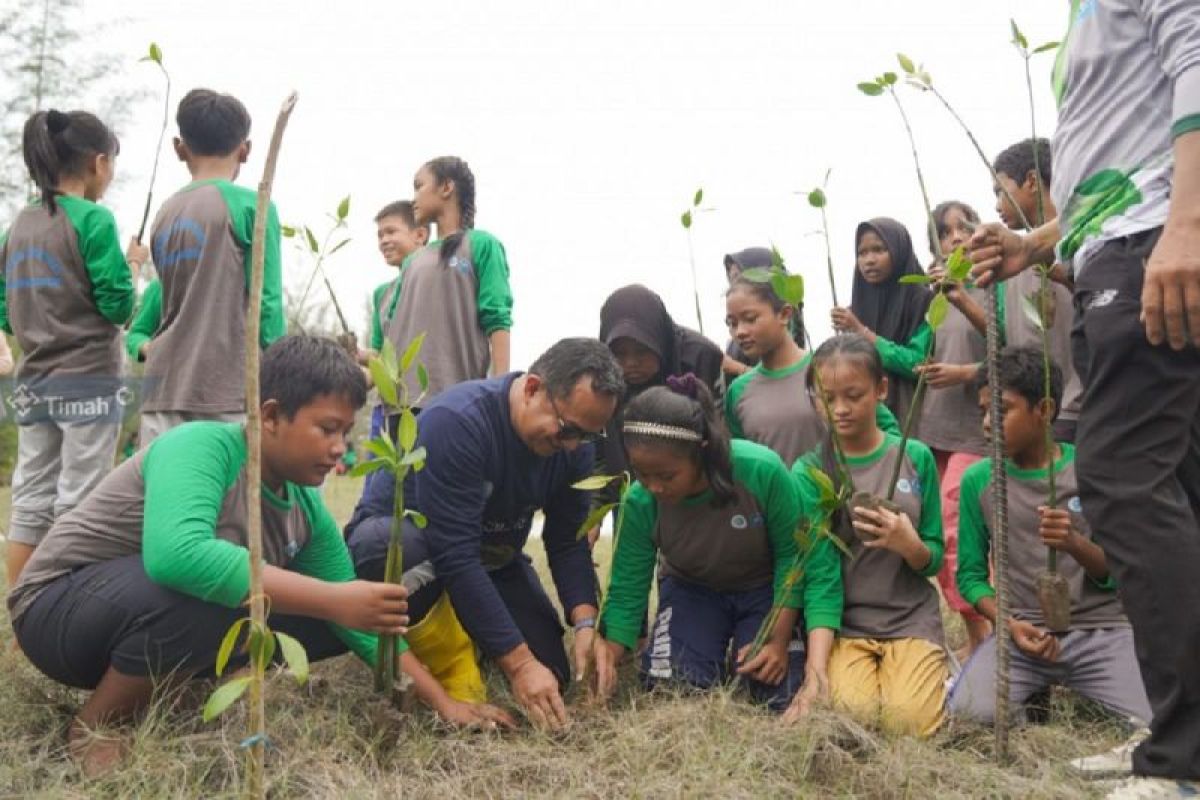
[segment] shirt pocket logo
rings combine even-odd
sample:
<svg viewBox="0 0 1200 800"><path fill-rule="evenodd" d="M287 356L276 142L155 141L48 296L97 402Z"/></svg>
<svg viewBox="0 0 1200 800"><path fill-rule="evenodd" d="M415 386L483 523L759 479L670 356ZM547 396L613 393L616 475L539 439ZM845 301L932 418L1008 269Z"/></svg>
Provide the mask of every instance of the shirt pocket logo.
<svg viewBox="0 0 1200 800"><path fill-rule="evenodd" d="M1077 496L1069 498L1067 505L1069 511L1079 514L1083 511L1081 499Z"/></svg>
<svg viewBox="0 0 1200 800"><path fill-rule="evenodd" d="M741 514L735 514L730 520L730 524L734 529L743 530L749 527L749 522L745 516Z"/></svg>

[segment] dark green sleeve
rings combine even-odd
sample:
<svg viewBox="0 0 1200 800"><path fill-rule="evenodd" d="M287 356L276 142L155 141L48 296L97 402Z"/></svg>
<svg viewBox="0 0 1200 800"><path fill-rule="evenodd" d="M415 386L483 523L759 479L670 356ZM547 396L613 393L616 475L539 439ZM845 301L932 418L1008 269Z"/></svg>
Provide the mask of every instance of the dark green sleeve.
<svg viewBox="0 0 1200 800"><path fill-rule="evenodd" d="M789 589L787 585L789 575L797 563L796 533L800 516L800 500L798 490L779 456L763 447L763 453L757 454L752 470L745 477L745 484L765 514L767 531L771 546L774 563L774 602L788 608L798 608L801 604L802 582L798 581Z"/></svg>
<svg viewBox="0 0 1200 800"><path fill-rule="evenodd" d="M814 451L797 460L792 467L792 476L801 505L802 524L810 526L804 537L804 542L810 549L807 555L802 589L803 595L803 612L806 629L825 628L840 630L844 600L840 555L838 550L825 535L815 538L814 524L822 515L819 499L819 490L810 473L810 467L821 468Z"/></svg>
<svg viewBox="0 0 1200 800"><path fill-rule="evenodd" d="M356 580L354 567L344 540L336 523L314 489L291 487L299 492L298 499L310 524L311 536L306 546L298 552L288 568L300 573L330 583L341 583ZM338 638L366 664L373 666L376 658L377 638L374 634L347 628L328 622L330 628ZM408 648L402 638L400 646L402 651Z"/></svg>
<svg viewBox="0 0 1200 800"><path fill-rule="evenodd" d="M130 358L135 361L144 361L139 352L142 345L153 338L159 327L161 320L161 304L162 286L159 280L155 279L148 284L143 292L140 303L130 328L126 335L126 350Z"/></svg>
<svg viewBox="0 0 1200 800"><path fill-rule="evenodd" d="M985 459L972 465L964 472L960 486L956 583L961 597L974 608L983 597L994 597L995 593L989 578L990 535L981 499L990 479L990 459Z"/></svg>
<svg viewBox="0 0 1200 800"><path fill-rule="evenodd" d="M919 572L923 577L934 577L941 568L945 552L939 483L939 478L934 457L928 447L919 441L910 440L907 444L907 452L915 467L921 486L921 518L916 528L920 538L930 550L931 558L927 567Z"/></svg>
<svg viewBox="0 0 1200 800"><path fill-rule="evenodd" d="M878 428L886 434L891 434L897 437L902 436L902 430L894 414L884 403L881 402L876 404L876 423Z"/></svg>
<svg viewBox="0 0 1200 800"><path fill-rule="evenodd" d="M876 347L879 352L886 370L914 381L918 377L913 370L927 358L932 331L924 321L908 342L902 344L891 341L881 336L876 337Z"/></svg>
<svg viewBox="0 0 1200 800"><path fill-rule="evenodd" d="M380 285L374 290L371 305L371 327L369 347L377 353L382 349L384 336L381 313L381 302L391 282Z"/></svg>
<svg viewBox="0 0 1200 800"><path fill-rule="evenodd" d="M173 429L152 442L142 464L145 488L142 553L146 573L154 582L196 598L233 608L244 602L249 589L249 558L247 549L215 536L215 529L224 498L234 484L245 460L245 443L239 426L212 423L185 426Z"/></svg>
<svg viewBox="0 0 1200 800"><path fill-rule="evenodd" d="M656 502L640 483L634 483L622 499L623 516L612 562L610 581L599 623L601 632L606 639L619 643L632 650L636 645L647 608L658 550L652 538L657 518Z"/></svg>
<svg viewBox="0 0 1200 800"><path fill-rule="evenodd" d="M745 433L738 416L737 405L755 371L751 369L734 380L730 385L724 399L724 408L726 423L733 438L745 438Z"/></svg>
<svg viewBox="0 0 1200 800"><path fill-rule="evenodd" d="M286 333L286 319L283 307L281 242L281 228L275 204L270 202L265 232L263 286L260 326L260 344L264 349ZM250 285L253 257L253 239L257 201L257 196L253 191L230 183L220 182L218 186L229 208L236 239L243 248L244 271L247 289Z"/></svg>
<svg viewBox="0 0 1200 800"><path fill-rule="evenodd" d="M509 269L503 245L496 238L485 232L473 229L469 231L472 258L478 283L477 312L479 323L485 334L490 335L499 330L511 330L513 298L509 281Z"/></svg>
<svg viewBox="0 0 1200 800"><path fill-rule="evenodd" d="M131 269L120 246L115 219L107 209L91 204L79 213L75 212L76 205L64 206L70 213L79 238L79 246L92 286L92 295L99 313L106 319L116 325L122 325L129 319L133 309L134 297Z"/></svg>

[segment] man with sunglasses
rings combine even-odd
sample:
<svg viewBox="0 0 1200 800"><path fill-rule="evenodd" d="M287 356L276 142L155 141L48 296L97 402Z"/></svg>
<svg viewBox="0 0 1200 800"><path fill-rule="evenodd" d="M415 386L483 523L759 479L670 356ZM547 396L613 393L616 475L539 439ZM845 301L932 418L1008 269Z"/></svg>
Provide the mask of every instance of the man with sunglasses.
<svg viewBox="0 0 1200 800"><path fill-rule="evenodd" d="M436 676L442 671L434 654L424 658L417 640L423 621L445 593L468 636L506 674L515 697L533 722L556 729L568 722L561 691L572 675L559 617L524 551L536 511L544 512L542 538L559 601L575 631L574 654L577 681L583 677L597 612L594 573L587 542L577 535L590 507L588 493L571 487L592 472L593 441L602 435L625 389L621 369L605 345L595 339L575 338L560 340L533 363L528 372L460 384L439 395L418 416L418 444L429 451L425 469L410 476L405 501L428 519L423 531L406 521L404 539L405 585L409 587L410 645ZM394 489L390 475L373 473L346 531L359 576L382 577L390 528ZM444 650L446 636L434 644Z"/></svg>

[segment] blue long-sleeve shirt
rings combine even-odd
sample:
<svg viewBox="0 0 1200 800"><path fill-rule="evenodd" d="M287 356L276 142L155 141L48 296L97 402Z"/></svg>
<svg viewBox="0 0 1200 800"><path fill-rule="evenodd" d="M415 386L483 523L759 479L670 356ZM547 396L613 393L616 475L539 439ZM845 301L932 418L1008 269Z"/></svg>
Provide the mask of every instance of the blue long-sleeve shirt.
<svg viewBox="0 0 1200 800"><path fill-rule="evenodd" d="M486 654L499 657L525 641L486 571L508 564L526 545L535 511L544 510L543 542L560 603L567 611L579 605L597 603L590 551L577 532L588 511L590 493L570 488L572 484L590 474L594 456L590 445L544 457L536 456L519 438L510 419L509 392L517 372L502 377L461 383L438 396L418 415L418 445L427 447L428 457L424 470L410 475L405 490L406 506L421 511L428 520L426 532L434 566L464 627ZM378 471L370 476L347 531L370 517L391 516L394 494L392 476Z"/></svg>

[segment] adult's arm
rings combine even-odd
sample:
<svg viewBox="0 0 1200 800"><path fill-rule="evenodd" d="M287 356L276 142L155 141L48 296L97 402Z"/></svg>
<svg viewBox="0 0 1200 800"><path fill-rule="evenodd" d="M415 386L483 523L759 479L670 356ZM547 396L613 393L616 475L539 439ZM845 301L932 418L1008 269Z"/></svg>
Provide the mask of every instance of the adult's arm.
<svg viewBox="0 0 1200 800"><path fill-rule="evenodd" d="M544 506L545 521L542 538L552 576L562 607L570 620L574 621L573 611L584 606L594 608L596 604L595 578L590 551L586 538L579 535L579 529L588 515L591 492L570 488L572 484L587 477L595 457L591 445L578 447L569 457L570 463L567 478Z"/></svg>

